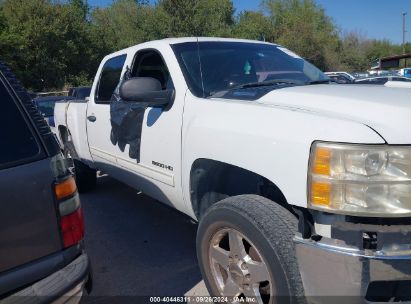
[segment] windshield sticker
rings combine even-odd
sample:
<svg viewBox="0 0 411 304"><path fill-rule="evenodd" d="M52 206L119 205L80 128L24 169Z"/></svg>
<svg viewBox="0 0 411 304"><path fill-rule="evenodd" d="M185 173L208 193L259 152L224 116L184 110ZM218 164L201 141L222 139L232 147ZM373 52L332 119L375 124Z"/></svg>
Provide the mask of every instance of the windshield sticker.
<svg viewBox="0 0 411 304"><path fill-rule="evenodd" d="M293 52L283 47L278 47L278 49L290 56L294 58L301 59L302 59L302 58Z"/></svg>
<svg viewBox="0 0 411 304"><path fill-rule="evenodd" d="M249 75L251 71L252 68L249 62L250 61L246 61L244 67L244 73L245 75Z"/></svg>

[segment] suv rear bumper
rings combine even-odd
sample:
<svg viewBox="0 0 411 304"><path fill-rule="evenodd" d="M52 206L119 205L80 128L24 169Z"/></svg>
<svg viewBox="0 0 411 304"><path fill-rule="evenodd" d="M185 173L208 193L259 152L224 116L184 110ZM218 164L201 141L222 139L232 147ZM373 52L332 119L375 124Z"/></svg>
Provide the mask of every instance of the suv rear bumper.
<svg viewBox="0 0 411 304"><path fill-rule="evenodd" d="M378 293L384 298L389 297L394 298L404 296L403 283L411 283L411 250L385 252L381 251L366 251L343 245L336 245L333 239L324 238L317 242L312 240L295 237L294 239L299 266L306 296L317 303L329 303L332 297L344 297L343 301L351 303L364 303L366 297L378 297ZM373 282L378 284L370 294L370 287ZM411 295L411 291L406 292L407 296Z"/></svg>
<svg viewBox="0 0 411 304"><path fill-rule="evenodd" d="M83 253L72 262L63 268L55 272L49 276L17 292L2 300L1 303L4 304L35 303L77 303L80 301L84 286L88 279L90 270L90 263L87 254Z"/></svg>

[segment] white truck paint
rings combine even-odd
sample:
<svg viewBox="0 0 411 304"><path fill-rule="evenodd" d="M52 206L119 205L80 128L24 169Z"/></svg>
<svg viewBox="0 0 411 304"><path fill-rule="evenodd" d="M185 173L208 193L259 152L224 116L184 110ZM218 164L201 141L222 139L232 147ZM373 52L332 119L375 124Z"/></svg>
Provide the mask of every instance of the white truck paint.
<svg viewBox="0 0 411 304"><path fill-rule="evenodd" d="M406 100L396 100L397 96L403 96L404 92L396 90L356 87L349 86L321 85L306 87L287 88L273 92L254 102L197 98L189 91L184 77L170 45L191 40L182 38L148 42L112 54L104 58L97 72L88 103L80 103L57 104L55 110L56 126L67 126L79 157L93 167L93 162L101 162L105 167L112 166L107 172L121 175L121 179L132 185L129 173L147 180L147 189L137 184L137 188L174 206L181 211L195 218L190 201L189 184L191 166L196 159L204 158L217 160L238 166L259 174L278 185L290 204L306 207L306 182L308 158L311 143L316 140L362 143L383 143L384 139L367 126L373 118L386 129L378 130L384 138L386 132L397 132L404 126L394 112L411 106ZM123 153L110 143L109 108L107 104L95 104L94 99L102 67L107 60L126 53L127 59L123 67L130 66L135 55L139 50L148 48L158 50L164 58L176 88L176 98L170 111L162 113L155 125L147 127L147 110L144 118L141 149L141 163L130 162L127 149ZM173 173L152 165L152 161L173 166ZM95 124L86 120L86 113L97 117ZM376 112L376 103L385 108ZM395 143L407 143L400 139L393 139ZM215 39L203 38L206 42ZM388 116L385 110L393 111ZM386 118L381 120L379 113Z"/></svg>
<svg viewBox="0 0 411 304"><path fill-rule="evenodd" d="M193 207L191 183L193 164L200 159L212 160L242 168L265 178L279 188L290 206L307 208L307 174L311 145L316 141L367 144L387 144L404 145L411 144L411 135L408 131L411 126L411 93L408 89L367 86L324 84L293 86L272 90L256 100L247 101L222 97L203 98L194 94L186 80L181 66L173 50L174 45L202 42L248 43L266 45L271 44L254 41L214 38L180 38L148 42L108 55L102 61L95 77L89 101L58 103L55 108L55 120L62 146L67 139L74 144L76 157L90 167L103 170L118 179L177 209L193 218L198 217ZM145 109L142 126L140 158L138 162L129 156L129 144L123 151L111 143L110 105L96 103L96 96L103 67L110 59L126 54L121 74L125 73L127 67L132 67L137 54L145 50L156 50L163 58L173 82L175 90L174 102L168 110L154 107ZM62 134L64 129L69 134L66 140ZM92 116L97 119L93 122L86 118ZM302 275L306 287L306 276Z"/></svg>

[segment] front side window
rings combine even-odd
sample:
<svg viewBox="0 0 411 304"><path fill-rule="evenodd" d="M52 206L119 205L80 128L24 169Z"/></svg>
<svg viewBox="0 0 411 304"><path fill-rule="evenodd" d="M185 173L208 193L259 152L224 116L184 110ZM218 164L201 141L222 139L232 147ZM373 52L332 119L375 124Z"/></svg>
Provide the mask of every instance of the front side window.
<svg viewBox="0 0 411 304"><path fill-rule="evenodd" d="M230 90L245 84L256 83L289 83L298 85L302 85L320 81L329 81L329 78L317 68L302 58L285 48L271 44L257 43L231 42L189 42L187 43L176 44L172 46L190 88L194 95L201 97L208 97L225 90Z"/></svg>
<svg viewBox="0 0 411 304"><path fill-rule="evenodd" d="M40 147L35 137L23 115L12 97L0 81L0 102L2 106L2 110L0 112L0 140L1 144L0 155L0 169L11 167L28 161L37 157L41 152Z"/></svg>
<svg viewBox="0 0 411 304"><path fill-rule="evenodd" d="M119 82L124 63L126 59L126 55L121 55L107 60L102 69L100 79L98 84L96 97L95 99L96 103L109 103L112 95L115 89Z"/></svg>
<svg viewBox="0 0 411 304"><path fill-rule="evenodd" d="M172 80L170 74L166 65L163 59L160 54L156 51L152 50L144 50L138 52L135 59L131 75L133 77L149 77L157 79L161 84L163 90L170 89L174 88Z"/></svg>

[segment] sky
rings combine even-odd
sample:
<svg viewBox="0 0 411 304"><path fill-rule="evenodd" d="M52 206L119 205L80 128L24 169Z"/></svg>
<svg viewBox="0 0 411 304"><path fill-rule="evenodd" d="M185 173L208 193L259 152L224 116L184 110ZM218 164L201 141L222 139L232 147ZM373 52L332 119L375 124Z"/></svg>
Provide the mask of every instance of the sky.
<svg viewBox="0 0 411 304"><path fill-rule="evenodd" d="M327 15L331 17L342 33L352 31L356 31L369 38L383 39L387 39L395 43L402 43L402 13L407 11L406 22L406 41L411 42L411 0L316 0L316 3L324 8ZM236 9L236 13L246 10L259 10L259 0L232 0ZM110 4L113 0L88 0L89 4L93 6L105 6Z"/></svg>

